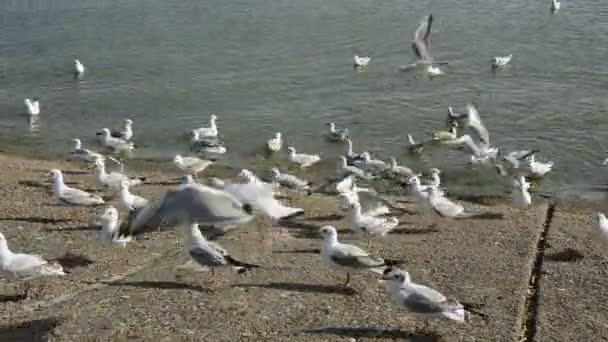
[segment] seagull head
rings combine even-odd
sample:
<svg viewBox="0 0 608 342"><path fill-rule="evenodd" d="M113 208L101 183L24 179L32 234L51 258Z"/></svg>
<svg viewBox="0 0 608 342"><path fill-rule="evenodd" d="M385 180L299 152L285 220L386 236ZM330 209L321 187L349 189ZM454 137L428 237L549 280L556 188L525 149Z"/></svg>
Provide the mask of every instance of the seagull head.
<svg viewBox="0 0 608 342"><path fill-rule="evenodd" d="M183 159L181 155L178 154L174 156L173 161L176 164L180 164L180 166L183 162Z"/></svg>
<svg viewBox="0 0 608 342"><path fill-rule="evenodd" d="M103 128L102 130L96 133L96 135L103 135L105 137L109 137L110 135L111 134L109 129L107 128Z"/></svg>
<svg viewBox="0 0 608 342"><path fill-rule="evenodd" d="M118 218L118 213L117 209L111 206L106 208L100 217L101 220L105 222L110 222Z"/></svg>
<svg viewBox="0 0 608 342"><path fill-rule="evenodd" d="M280 140L281 140L282 137L282 133L280 132L276 132L275 135L275 139Z"/></svg>
<svg viewBox="0 0 608 342"><path fill-rule="evenodd" d="M277 167L273 167L271 170L272 173L274 177L278 177L280 174L280 172L278 168Z"/></svg>
<svg viewBox="0 0 608 342"><path fill-rule="evenodd" d="M247 169L243 169L239 172L238 176L246 179L252 181L254 177L254 174L250 171Z"/></svg>
<svg viewBox="0 0 608 342"><path fill-rule="evenodd" d="M438 175L442 172L439 169L435 168L431 168L430 170L430 174L432 175L436 174Z"/></svg>
<svg viewBox="0 0 608 342"><path fill-rule="evenodd" d="M321 235L324 239L337 239L337 232L336 228L330 225L326 225L326 226L321 227L319 231Z"/></svg>
<svg viewBox="0 0 608 342"><path fill-rule="evenodd" d="M290 146L290 147L287 148L288 153L291 157L292 156L296 154L296 152L295 148Z"/></svg>
<svg viewBox="0 0 608 342"><path fill-rule="evenodd" d="M210 122L215 123L217 119L217 116L214 114L210 116Z"/></svg>
<svg viewBox="0 0 608 342"><path fill-rule="evenodd" d="M61 171L57 169L52 169L47 173L47 177L54 181L58 180L62 175Z"/></svg>
<svg viewBox="0 0 608 342"><path fill-rule="evenodd" d="M408 272L407 271L403 271L397 268L393 267L387 267L383 272L383 274L382 279L392 281L390 282L395 282L399 284L402 284L410 282L410 277Z"/></svg>
<svg viewBox="0 0 608 342"><path fill-rule="evenodd" d="M82 144L81 145L81 140L77 138L71 139L72 142L74 142L74 148L75 150L80 149Z"/></svg>
<svg viewBox="0 0 608 342"><path fill-rule="evenodd" d="M133 124L133 121L132 120L127 118L127 119L124 120L125 125L129 125L129 126Z"/></svg>

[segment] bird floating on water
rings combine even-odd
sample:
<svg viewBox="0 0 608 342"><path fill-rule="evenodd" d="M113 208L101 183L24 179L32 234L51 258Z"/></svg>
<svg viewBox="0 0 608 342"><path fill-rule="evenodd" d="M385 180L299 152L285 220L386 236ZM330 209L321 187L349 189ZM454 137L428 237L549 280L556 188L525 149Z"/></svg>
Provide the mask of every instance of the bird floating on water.
<svg viewBox="0 0 608 342"><path fill-rule="evenodd" d="M501 56L493 57L492 60L492 68L495 69L506 67L510 62L512 58L512 54L510 54L507 56L499 57Z"/></svg>
<svg viewBox="0 0 608 342"><path fill-rule="evenodd" d="M198 133L198 137L202 138L209 137L214 137L218 136L218 129L216 124L217 118L218 117L215 114L211 115L209 120L210 126L208 127L202 127L195 129L194 129L190 132L196 132Z"/></svg>
<svg viewBox="0 0 608 342"><path fill-rule="evenodd" d="M203 159L196 157L183 157L177 153L173 159L174 165L182 171L188 174L192 175L197 176L197 174L203 171L215 162L209 160Z"/></svg>
<svg viewBox="0 0 608 342"><path fill-rule="evenodd" d="M124 119L124 125L122 130L112 130L111 132L111 136L117 138L122 139L126 141L130 141L133 136L132 126L133 122L131 119Z"/></svg>
<svg viewBox="0 0 608 342"><path fill-rule="evenodd" d="M85 71L85 68L83 64L77 59L75 59L74 62L74 72L76 77L79 77L83 75Z"/></svg>
<svg viewBox="0 0 608 342"><path fill-rule="evenodd" d="M128 152L135 149L135 143L111 136L111 132L108 128L104 128L96 135L101 135L102 139L101 141L104 146L110 149L115 152Z"/></svg>
<svg viewBox="0 0 608 342"><path fill-rule="evenodd" d="M369 56L362 56L354 55L353 60L353 66L355 69L359 69L367 67L371 60L371 57Z"/></svg>
<svg viewBox="0 0 608 342"><path fill-rule="evenodd" d="M293 163L300 165L301 168L307 168L320 161L322 157L318 154L313 154L297 153L294 147L288 147L288 160Z"/></svg>
<svg viewBox="0 0 608 342"><path fill-rule="evenodd" d="M274 137L268 140L267 143L267 147L269 151L275 152L279 152L282 148L283 143L282 139L282 135L281 132L276 132Z"/></svg>
<svg viewBox="0 0 608 342"><path fill-rule="evenodd" d="M349 132L347 128L343 129L336 129L335 123L334 122L330 122L329 124L328 122L329 129L328 136L330 140L342 142L346 140L348 138Z"/></svg>
<svg viewBox="0 0 608 342"><path fill-rule="evenodd" d="M24 103L26 107L26 113L30 115L39 115L40 113L40 106L39 101L35 98L34 97L33 101L28 98L24 99Z"/></svg>
<svg viewBox="0 0 608 342"><path fill-rule="evenodd" d="M551 0L551 12L553 13L555 13L560 10L561 4L562 3L556 0Z"/></svg>

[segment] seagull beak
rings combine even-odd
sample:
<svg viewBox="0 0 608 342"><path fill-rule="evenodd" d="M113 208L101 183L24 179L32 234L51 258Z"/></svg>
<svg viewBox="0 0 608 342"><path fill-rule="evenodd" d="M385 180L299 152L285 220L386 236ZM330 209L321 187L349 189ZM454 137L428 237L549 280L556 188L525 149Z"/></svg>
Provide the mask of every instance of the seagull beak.
<svg viewBox="0 0 608 342"><path fill-rule="evenodd" d="M97 132L96 135L98 136L104 134L101 132Z"/></svg>

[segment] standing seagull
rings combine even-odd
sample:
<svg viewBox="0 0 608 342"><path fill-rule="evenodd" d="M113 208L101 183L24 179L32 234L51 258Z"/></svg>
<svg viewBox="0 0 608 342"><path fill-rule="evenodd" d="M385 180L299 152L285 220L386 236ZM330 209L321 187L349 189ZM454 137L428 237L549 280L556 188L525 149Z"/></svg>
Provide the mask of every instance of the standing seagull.
<svg viewBox="0 0 608 342"><path fill-rule="evenodd" d="M320 229L320 233L323 237L323 241L321 247L321 261L331 267L345 271L347 275L346 280L343 286L346 287L350 284L350 273L354 272L369 271L373 271L377 272L386 265L385 261L381 258L371 256L369 253L354 245L340 243L338 240L338 234L334 226L325 226Z"/></svg>
<svg viewBox="0 0 608 342"><path fill-rule="evenodd" d="M57 263L48 264L48 261L37 255L20 253L15 253L10 250L8 246L7 241L4 235L0 232L0 273L9 278L19 280L28 280L39 276L60 275L66 275L61 265ZM26 300L30 297L29 287L26 291Z"/></svg>
<svg viewBox="0 0 608 342"><path fill-rule="evenodd" d="M389 267L384 272L383 279L390 281L390 292L391 300L394 304L407 310L412 313L430 318L441 319L448 319L464 323L466 311L462 304L452 300L447 299L444 295L433 289L423 285L413 283L408 272Z"/></svg>
<svg viewBox="0 0 608 342"><path fill-rule="evenodd" d="M133 136L132 126L133 122L131 119L124 119L124 125L123 130L119 131L115 130L111 131L111 136L117 138L122 139L126 141L130 141Z"/></svg>
<svg viewBox="0 0 608 342"><path fill-rule="evenodd" d="M600 212L598 214L598 225L600 230L603 235L608 236L608 220L604 214Z"/></svg>
<svg viewBox="0 0 608 342"><path fill-rule="evenodd" d="M423 18L414 34L414 39L412 43L412 48L415 54L420 60L419 62L428 66L427 71L431 74L438 75L443 73L438 67L434 67L433 64L448 64L445 62L434 62L434 61L431 55L431 28L433 20L433 15L431 14Z"/></svg>
<svg viewBox="0 0 608 342"><path fill-rule="evenodd" d="M102 144L108 148L115 152L119 152L130 151L135 148L135 144L126 140L114 137L111 136L111 132L108 128L104 128L96 134L102 136Z"/></svg>
<svg viewBox="0 0 608 342"><path fill-rule="evenodd" d="M191 223L184 229L187 229L186 237L186 241L189 255L195 262L204 267L210 267L212 274L212 282L215 282L215 274L214 267L230 266L247 269L260 267L259 266L238 261L231 257L225 249L218 245L205 239L200 231L198 224Z"/></svg>
<svg viewBox="0 0 608 342"><path fill-rule="evenodd" d="M24 101L25 107L26 105L27 114L32 115L39 115L40 111L40 107L39 102L35 97L33 101L28 98L27 97Z"/></svg>
<svg viewBox="0 0 608 342"><path fill-rule="evenodd" d="M98 239L104 243L122 245L120 246L125 247L127 243L131 241L133 237L123 237L119 236L119 226L118 211L113 207L109 207L104 210L103 214L99 218L101 222L102 227L100 233L99 231Z"/></svg>
<svg viewBox="0 0 608 342"><path fill-rule="evenodd" d="M149 201L146 199L140 196L132 194L129 189L130 184L126 180L122 180L120 184L120 201L123 206L129 211L137 210L142 208L148 205Z"/></svg>
<svg viewBox="0 0 608 342"><path fill-rule="evenodd" d="M74 205L91 206L103 204L104 200L100 196L91 194L79 189L72 188L64 184L62 172L56 168L49 171L48 175L53 181L53 191L56 198L63 202Z"/></svg>
<svg viewBox="0 0 608 342"><path fill-rule="evenodd" d="M79 77L83 75L85 71L85 68L83 64L77 59L75 59L74 62L74 72L76 77Z"/></svg>
<svg viewBox="0 0 608 342"><path fill-rule="evenodd" d="M179 154L174 157L173 162L179 169L188 174L196 176L199 173L205 170L209 166L213 164L213 161L208 160L195 157L183 157Z"/></svg>
<svg viewBox="0 0 608 342"><path fill-rule="evenodd" d="M512 203L513 207L522 209L528 207L531 203L531 196L529 192L530 184L526 180L524 176L519 176L519 178L514 179L512 191Z"/></svg>

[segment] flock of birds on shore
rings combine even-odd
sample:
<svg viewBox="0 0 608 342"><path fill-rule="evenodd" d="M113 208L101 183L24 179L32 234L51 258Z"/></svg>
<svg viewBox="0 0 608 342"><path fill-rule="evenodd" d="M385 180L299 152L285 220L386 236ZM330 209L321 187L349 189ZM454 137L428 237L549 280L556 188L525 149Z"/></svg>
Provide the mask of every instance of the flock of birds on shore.
<svg viewBox="0 0 608 342"><path fill-rule="evenodd" d="M304 210L283 205L276 197L282 188L289 188L304 197L334 183L341 209L347 211L351 230L368 240L368 251L373 249L372 240L387 235L399 225L399 218L390 215L391 208L383 197L371 188L359 187L358 180L369 181L380 178L388 178L408 187L409 195L415 198L420 207L430 209L440 216L448 218L465 218L471 215L463 206L449 198L441 180L441 170L430 168L428 178L391 158L387 161L374 158L369 152L355 153L348 129L340 129L330 122L326 135L329 140L346 145L345 154L339 157L337 172L332 181L320 186L298 176L286 173L277 167L271 167L272 182L266 182L245 168L238 174L243 182L231 182L214 178L208 178L206 184L199 184L195 178L215 162L207 157L228 152L219 134L216 115L211 115L208 126L189 130L188 135L193 156L174 155L173 163L185 176L182 184L165 192L160 199L152 201L130 192L131 188L147 182L145 178L130 177L124 173L124 161L117 157L127 155L137 147L133 140L133 121L125 118L123 129L115 131L105 128L99 131L101 145L110 153L104 154L83 147L81 141L75 138L71 157L82 161L93 168L97 187L119 193L120 204L128 214L128 222L121 224L119 210L108 206L99 218L100 226L99 239L105 243L125 246L136 241L142 232L165 225L185 225L185 245L193 261L210 269L215 284L214 268L226 266L246 270L260 266L236 260L225 249L204 237L200 228L225 230L251 221L258 213L272 220L273 232L280 228L281 222L303 214ZM445 129L433 132L431 141L419 143L408 133L407 152L414 155L422 153L428 144L465 147L468 152L468 163L494 166L499 177L511 183L512 207L524 209L531 205L529 178L541 178L552 170L553 163L536 161L537 150L519 150L506 153L491 145L489 132L474 105L469 104L465 113L457 113L449 106ZM323 240L321 244L321 262L347 274L344 286L349 286L351 273L369 271L381 274L390 284L391 301L413 313L430 317L464 321L467 313L463 305L428 287L412 282L408 273L396 267L396 262L381 258L358 246L339 242L336 227L324 226L319 230ZM62 267L37 255L15 253L10 250L4 235L0 233L0 271L10 278L24 280L39 276L66 274ZM53 193L58 201L75 206L97 206L106 204L101 196L66 185L61 171L53 168L48 174L53 183ZM434 61L430 54L430 37L433 18L431 14L422 21L414 35L413 50L420 60L415 64L423 65L432 76L444 73L436 66L447 63ZM304 171L324 159L323 155L298 152L293 146L285 146L282 134L278 132L266 142L267 151L276 154L286 149L288 162ZM40 105L37 100L25 99L27 114L40 115ZM364 68L372 61L370 56L354 56L354 68ZM492 59L492 68L502 68L510 63L512 55ZM603 214L599 214L601 230L608 234L608 221ZM75 71L78 76L85 74L85 66L75 59ZM118 171L106 171L106 160L119 165ZM552 11L559 10L559 2L552 0ZM361 196L374 199L364 204ZM470 133L458 135L460 127Z"/></svg>

